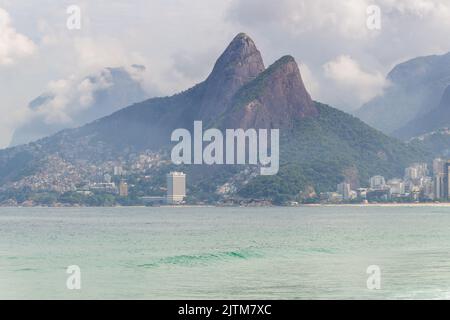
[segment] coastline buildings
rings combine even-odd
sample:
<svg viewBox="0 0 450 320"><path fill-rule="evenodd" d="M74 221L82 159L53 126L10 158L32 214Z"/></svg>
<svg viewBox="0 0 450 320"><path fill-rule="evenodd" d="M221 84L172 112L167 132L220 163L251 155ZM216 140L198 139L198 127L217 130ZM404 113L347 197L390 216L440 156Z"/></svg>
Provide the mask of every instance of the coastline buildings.
<svg viewBox="0 0 450 320"><path fill-rule="evenodd" d="M426 177L423 179L423 183L422 187L424 198L428 199L433 200L435 199L434 192L433 183L433 179L430 177Z"/></svg>
<svg viewBox="0 0 450 320"><path fill-rule="evenodd" d="M448 161L444 163L444 171L443 186L444 184L443 191L443 199L445 200L449 200L450 196L450 186L449 188L450 182L450 161Z"/></svg>
<svg viewBox="0 0 450 320"><path fill-rule="evenodd" d="M166 196L144 196L139 199L146 205L165 205L163 204L172 205L176 205L183 204L185 200L186 194L186 174L182 172L171 172L166 175L167 187Z"/></svg>
<svg viewBox="0 0 450 320"><path fill-rule="evenodd" d="M343 200L350 200L352 192L350 184L346 183L342 183L337 185L337 193L341 195L342 195Z"/></svg>
<svg viewBox="0 0 450 320"><path fill-rule="evenodd" d="M388 189L389 187L391 197L393 197L400 196L405 194L405 186L404 182L400 179L392 179L387 182Z"/></svg>
<svg viewBox="0 0 450 320"><path fill-rule="evenodd" d="M107 183L111 183L112 181L112 179L111 174L110 176L107 172L104 176L104 182Z"/></svg>
<svg viewBox="0 0 450 320"><path fill-rule="evenodd" d="M157 175L153 176L153 172L142 170L134 171L134 167L145 167L156 158L151 155L136 155L131 163L124 160L119 160L100 166L85 166L81 164L69 164L55 158L53 166L45 169L40 174L21 182L26 184L15 184L16 189L27 187L34 192L50 192L67 193L63 198L78 201L92 201L89 196L111 202L123 203L127 205L132 203L159 204L166 203L170 205L183 203L186 195L186 174L179 172L168 173L159 171ZM404 169L404 176L395 178L378 175L367 177L366 183L360 181L357 175L345 176L343 183L335 184L336 190L327 189L317 195L313 185L299 193L297 197L292 200L301 203L335 203L388 202L435 201L450 202L450 160L438 158L433 160L432 164L414 163ZM234 185L227 182L220 187L217 193L221 195L233 194L238 190ZM64 176L52 171L53 167L67 171ZM161 184L161 179L166 175L167 191ZM76 173L75 165L83 169L83 174ZM118 195L130 198L126 199L118 198ZM260 202L269 200L259 198ZM8 200L4 203L15 203ZM152 164L156 169L158 164ZM129 186L125 179L129 179ZM24 201L15 201L20 204ZM235 203L243 200L237 199Z"/></svg>
<svg viewBox="0 0 450 320"><path fill-rule="evenodd" d="M368 189L366 188L359 188L356 190L357 196L357 198L362 200L366 200L367 198Z"/></svg>
<svg viewBox="0 0 450 320"><path fill-rule="evenodd" d="M446 201L450 199L449 191L450 189L449 184L450 186L450 161L445 161L440 158L433 160L433 182L432 180L434 195L434 200L442 200Z"/></svg>
<svg viewBox="0 0 450 320"><path fill-rule="evenodd" d="M322 199L331 202L347 201L352 200L379 202L390 201L428 201L435 200L450 201L450 160L446 161L439 158L433 161L432 175L430 177L430 172L426 163L415 163L405 169L405 173L403 179L399 178L394 178L386 181L384 177L380 175L372 176L369 180L369 188L359 188L355 191L351 190L350 184L345 183L337 184L337 192L323 194Z"/></svg>
<svg viewBox="0 0 450 320"><path fill-rule="evenodd" d="M405 174L404 178L405 184L405 191L409 193L415 194L415 197L419 198L420 196L424 196L428 198L433 198L433 196L429 190L432 189L432 184L431 179L428 175L428 165L425 163L414 163L409 167L405 169ZM419 194L423 191L424 194L422 195Z"/></svg>
<svg viewBox="0 0 450 320"><path fill-rule="evenodd" d="M126 181L125 180L121 180L120 184L119 185L119 195L123 197L127 197L128 195L128 185Z"/></svg>
<svg viewBox="0 0 450 320"><path fill-rule="evenodd" d="M87 186L82 190L80 191L93 191L101 193L116 194L117 192L117 188L114 182L106 183L107 182L103 182L99 183L94 183L90 184Z"/></svg>
<svg viewBox="0 0 450 320"><path fill-rule="evenodd" d="M433 177L433 182L434 196L434 200L442 200L446 198L445 196L444 187L444 176L442 175L437 175Z"/></svg>
<svg viewBox="0 0 450 320"><path fill-rule="evenodd" d="M444 167L445 161L440 158L433 160L433 180L434 198L435 200L444 199L446 198L444 189L445 190L444 186L445 182L444 177Z"/></svg>
<svg viewBox="0 0 450 320"><path fill-rule="evenodd" d="M405 169L405 173L404 177L405 181L410 181L420 179L420 178L428 176L428 167L426 163L416 163Z"/></svg>
<svg viewBox="0 0 450 320"><path fill-rule="evenodd" d="M186 196L186 175L181 172L170 172L167 176L167 195L166 200L168 204L182 204Z"/></svg>
<svg viewBox="0 0 450 320"><path fill-rule="evenodd" d="M386 189L386 187L385 178L382 176L374 176L370 178L370 189L377 190L382 190Z"/></svg>
<svg viewBox="0 0 450 320"><path fill-rule="evenodd" d="M113 174L116 176L122 176L124 174L124 170L123 170L122 166L114 166L113 169Z"/></svg>
<svg viewBox="0 0 450 320"><path fill-rule="evenodd" d="M321 192L320 197L322 201L326 201L329 203L339 203L343 201L344 200L342 195L337 192L325 192L327 193L322 193Z"/></svg>

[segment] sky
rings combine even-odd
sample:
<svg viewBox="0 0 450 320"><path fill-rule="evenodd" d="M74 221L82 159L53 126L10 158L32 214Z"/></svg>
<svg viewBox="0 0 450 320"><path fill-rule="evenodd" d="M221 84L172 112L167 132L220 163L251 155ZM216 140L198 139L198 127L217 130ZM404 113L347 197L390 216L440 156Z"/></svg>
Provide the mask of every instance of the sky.
<svg viewBox="0 0 450 320"><path fill-rule="evenodd" d="M104 67L128 67L134 64L145 65L146 69L139 79L149 96L169 95L188 88L203 80L212 69L214 62L237 33L245 32L255 41L267 66L283 55L290 54L296 58L306 85L314 99L351 112L382 92L389 84L384 76L397 64L418 56L447 53L450 49L450 0L444 0L221 0L98 0L94 1L14 0L0 0L0 110L4 116L0 118L0 148L7 146L15 129L32 117L27 103L45 92L57 92L62 97L51 111L60 116L50 118L59 121L71 113L67 110L70 104L64 97L80 94L88 97L94 88L79 86L84 76L99 74ZM80 9L80 28L68 28L68 20L73 23L74 11L68 11L73 5Z"/></svg>

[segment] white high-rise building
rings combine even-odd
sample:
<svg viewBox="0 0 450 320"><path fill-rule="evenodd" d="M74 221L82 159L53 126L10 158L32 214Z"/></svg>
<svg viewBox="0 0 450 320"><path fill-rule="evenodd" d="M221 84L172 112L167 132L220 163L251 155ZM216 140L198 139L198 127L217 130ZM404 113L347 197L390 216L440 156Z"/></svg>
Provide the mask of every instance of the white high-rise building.
<svg viewBox="0 0 450 320"><path fill-rule="evenodd" d="M388 181L387 184L389 186L391 195L401 195L405 193L405 186L402 180L398 179L392 179Z"/></svg>
<svg viewBox="0 0 450 320"><path fill-rule="evenodd" d="M166 199L168 204L179 204L183 202L186 196L186 175L181 172L170 172L167 176L167 195Z"/></svg>
<svg viewBox="0 0 450 320"><path fill-rule="evenodd" d="M128 185L125 180L122 180L119 185L119 195L124 197L128 197Z"/></svg>
<svg viewBox="0 0 450 320"><path fill-rule="evenodd" d="M438 158L433 161L433 172L434 176L441 175L445 174L444 173L444 166L445 162L443 159L439 158Z"/></svg>
<svg viewBox="0 0 450 320"><path fill-rule="evenodd" d="M382 176L374 176L370 178L370 188L374 190L382 190L386 188L385 178Z"/></svg>
<svg viewBox="0 0 450 320"><path fill-rule="evenodd" d="M416 163L411 166L405 169L405 175L404 180L409 181L416 180L427 176L428 174L428 167L426 163Z"/></svg>
<svg viewBox="0 0 450 320"><path fill-rule="evenodd" d="M348 200L351 199L351 188L350 184L346 183L342 183L337 185L337 193L341 194L342 195L344 200Z"/></svg>
<svg viewBox="0 0 450 320"><path fill-rule="evenodd" d="M433 180L431 177L425 177L423 180L423 196L428 199L435 199L434 193L434 189Z"/></svg>
<svg viewBox="0 0 450 320"><path fill-rule="evenodd" d="M446 198L445 197L445 163L447 162L440 158L438 158L433 161L433 192L434 200L438 200Z"/></svg>
<svg viewBox="0 0 450 320"><path fill-rule="evenodd" d="M405 173L404 178L406 181L409 181L417 179L419 176L418 169L415 167L409 167L405 169Z"/></svg>
<svg viewBox="0 0 450 320"><path fill-rule="evenodd" d="M439 175L435 175L433 179L433 190L434 200L438 200L446 198L445 197L444 187L445 183L444 176L443 174L437 174Z"/></svg>
<svg viewBox="0 0 450 320"><path fill-rule="evenodd" d="M116 177L117 176L123 175L124 171L122 167L123 166L114 166L113 173Z"/></svg>
<svg viewBox="0 0 450 320"><path fill-rule="evenodd" d="M104 182L109 183L111 183L112 179L111 175L107 173L105 174L104 175Z"/></svg>

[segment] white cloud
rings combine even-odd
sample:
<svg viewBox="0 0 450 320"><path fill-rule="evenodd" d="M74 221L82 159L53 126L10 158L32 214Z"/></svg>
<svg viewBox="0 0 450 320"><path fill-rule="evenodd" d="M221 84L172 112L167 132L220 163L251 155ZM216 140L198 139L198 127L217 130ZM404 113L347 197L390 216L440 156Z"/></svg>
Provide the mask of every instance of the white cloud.
<svg viewBox="0 0 450 320"><path fill-rule="evenodd" d="M12 25L10 16L4 9L0 8L0 65L10 65L15 63L17 59L25 57L31 55L35 52L36 48L34 43L24 35L17 32Z"/></svg>
<svg viewBox="0 0 450 320"><path fill-rule="evenodd" d="M382 94L383 90L387 84L384 76L378 72L370 72L363 70L357 61L353 60L350 56L342 55L327 63L323 66L326 77L330 79L334 82L334 86L343 93L345 93L352 98L348 100L353 100L356 98L360 104L364 103L378 95Z"/></svg>
<svg viewBox="0 0 450 320"><path fill-rule="evenodd" d="M367 17L367 8L372 5L379 5L385 20L394 19L394 23L402 23L400 16L413 18L438 19L440 25L449 24L450 12L450 1L446 0L346 0L340 1L318 0L280 0L276 1L268 0L232 0L233 4L230 14L231 19L248 26L257 26L263 28L281 29L292 35L299 35L310 32L330 32L334 35L349 39L356 39L369 38L374 34L366 27Z"/></svg>
<svg viewBox="0 0 450 320"><path fill-rule="evenodd" d="M450 51L450 43L447 38L450 31L450 0L346 0L340 1L318 0L311 1L307 0L232 0L232 6L227 18L261 42L262 52L270 57L268 63L285 54L291 54L307 64L311 73L318 84L313 95L316 99L348 111L358 109L364 101L381 91L384 85L382 79L395 64L420 56L444 53ZM381 12L381 30L371 30L367 28L367 8L371 5L379 5ZM343 67L349 68L347 75L343 74ZM353 57L349 58L335 59L342 56Z"/></svg>
<svg viewBox="0 0 450 320"><path fill-rule="evenodd" d="M450 13L450 3L445 0L379 0L380 4L387 10L396 11L401 14L405 14L423 18L428 17L441 18L448 18Z"/></svg>
<svg viewBox="0 0 450 320"><path fill-rule="evenodd" d="M340 1L318 0L311 1L307 0L281 0L277 1L263 0L235 0L231 15L232 18L245 24L263 27L268 26L276 28L280 28L291 35L296 36L307 33L320 31L336 33L343 37L353 39L367 36L369 33L366 27L366 10L369 2L365 0L352 0Z"/></svg>
<svg viewBox="0 0 450 320"><path fill-rule="evenodd" d="M299 63L299 68L301 73L302 79L307 90L309 92L313 99L318 96L320 91L320 87L319 83L311 70L307 65L303 63Z"/></svg>
<svg viewBox="0 0 450 320"><path fill-rule="evenodd" d="M71 125L74 117L82 111L90 107L94 102L94 96L95 92L105 89L113 85L111 75L108 70L102 70L88 78L78 75L73 75L66 79L62 79L55 81L51 81L45 94L48 98L46 102L40 106L36 111L32 111L30 116L33 117L37 116L42 117L47 124L64 123Z"/></svg>
<svg viewBox="0 0 450 320"><path fill-rule="evenodd" d="M23 98L25 89L23 85L21 91L19 87L17 89L18 93L16 95L12 89L13 78L17 76L15 68L19 65L18 61L26 61L25 57L30 57L37 52L37 46L26 36L16 31L14 27L9 13L0 7L0 66L1 70L0 75L0 111L4 116L0 118L0 146L6 146L11 136L13 131L27 116L26 109L17 106L15 102ZM25 81L21 79L23 84Z"/></svg>

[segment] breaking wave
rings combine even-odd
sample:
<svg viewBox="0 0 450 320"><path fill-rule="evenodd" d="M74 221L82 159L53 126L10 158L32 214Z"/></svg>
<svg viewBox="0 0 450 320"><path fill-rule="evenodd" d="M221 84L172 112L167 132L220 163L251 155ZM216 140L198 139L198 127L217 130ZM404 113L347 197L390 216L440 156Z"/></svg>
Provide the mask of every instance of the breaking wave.
<svg viewBox="0 0 450 320"><path fill-rule="evenodd" d="M241 250L237 251L231 251L211 253L200 254L192 255L181 255L171 256L159 259L154 262L139 265L139 267L149 268L156 267L164 265L175 265L190 266L202 264L204 265L216 262L235 260L245 260L253 258L258 258L263 256L261 254L253 250Z"/></svg>

